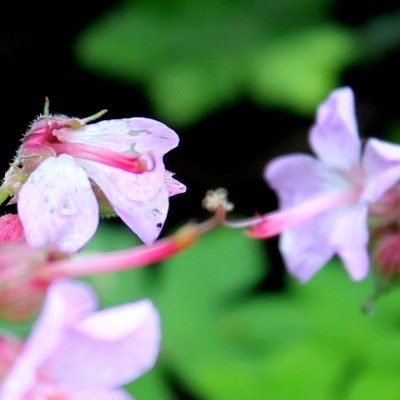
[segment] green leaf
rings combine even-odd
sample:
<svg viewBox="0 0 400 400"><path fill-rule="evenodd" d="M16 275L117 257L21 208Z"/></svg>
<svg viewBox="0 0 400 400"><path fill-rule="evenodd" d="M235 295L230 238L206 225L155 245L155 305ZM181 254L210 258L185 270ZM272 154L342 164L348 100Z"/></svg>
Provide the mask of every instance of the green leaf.
<svg viewBox="0 0 400 400"><path fill-rule="evenodd" d="M191 2L185 1L165 2L153 1L126 2L100 17L85 29L77 39L75 46L75 53L78 64L94 73L141 87L147 96L156 115L176 125L185 126L192 124L219 107L226 106L240 98L249 96L255 101L261 102L267 106L284 107L298 113L310 113L321 99L338 83L342 69L356 58L355 37L353 33L329 20L328 7L331 1L321 0L293 0L289 2L257 0L250 0L246 2L231 0Z"/></svg>
<svg viewBox="0 0 400 400"><path fill-rule="evenodd" d="M249 75L249 80L251 92L256 100L265 105L271 104L289 109L298 114L308 115L313 114L316 107L326 96L328 92L340 84L340 71L355 59L356 52L355 39L351 33L338 25L327 24L314 27L282 37L255 50Z"/></svg>

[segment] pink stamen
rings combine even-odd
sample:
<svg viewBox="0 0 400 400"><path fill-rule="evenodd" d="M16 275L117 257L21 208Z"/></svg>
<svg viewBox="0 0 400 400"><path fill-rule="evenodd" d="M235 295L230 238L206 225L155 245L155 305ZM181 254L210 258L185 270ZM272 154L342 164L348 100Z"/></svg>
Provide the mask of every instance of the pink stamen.
<svg viewBox="0 0 400 400"><path fill-rule="evenodd" d="M346 204L350 204L358 201L361 192L357 189L353 189L345 192L333 193L310 200L293 207L277 211L263 215L236 222L225 222L225 225L238 228L251 226L249 236L257 238L269 238L278 235L287 229L295 227L324 212Z"/></svg>
<svg viewBox="0 0 400 400"><path fill-rule="evenodd" d="M94 161L134 173L141 173L152 170L154 167L154 159L150 156L151 163L150 164L141 157L118 153L104 148L91 145L71 143L54 143L50 146L57 154L61 154L65 153L78 158Z"/></svg>

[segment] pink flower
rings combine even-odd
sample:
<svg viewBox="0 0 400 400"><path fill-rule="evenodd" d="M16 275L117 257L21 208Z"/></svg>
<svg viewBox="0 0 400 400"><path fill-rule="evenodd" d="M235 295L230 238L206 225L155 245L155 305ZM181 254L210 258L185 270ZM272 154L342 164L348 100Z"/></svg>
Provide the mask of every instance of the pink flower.
<svg viewBox="0 0 400 400"><path fill-rule="evenodd" d="M150 244L158 237L166 218L169 205L169 196L182 193L186 190L185 186L173 178L173 174L164 168L163 155L178 145L179 139L175 132L160 122L145 118L133 118L103 121L93 124L85 124L94 117L81 120L60 116L48 116L44 115L34 122L24 139L17 158L22 166L22 170L13 169L20 175L24 172L29 175L17 194L18 212L29 244L36 247L52 244L56 250L74 253L88 242L97 230L99 214L108 216L117 214L146 244ZM11 174L9 186L15 187Z"/></svg>
<svg viewBox="0 0 400 400"><path fill-rule="evenodd" d="M279 246L289 271L301 281L305 282L336 254L339 256L352 279L361 280L367 275L369 268L368 240L369 236L368 224L369 206L379 201L382 195L398 182L400 175L400 146L373 139L367 140L363 149L358 133L354 107L353 91L349 88L345 87L333 91L326 101L319 106L317 120L310 132L309 142L317 157L304 154L296 154L278 157L265 167L265 179L276 192L280 203L281 211L252 219L254 226L250 233L252 237L267 238L281 233Z"/></svg>
<svg viewBox="0 0 400 400"><path fill-rule="evenodd" d="M160 326L158 313L149 299L96 312L96 296L88 285L79 281L58 280L53 283L49 290L43 310L23 348L0 387L0 400L68 399L127 400L132 398L120 387L137 378L152 368L158 355L160 340Z"/></svg>

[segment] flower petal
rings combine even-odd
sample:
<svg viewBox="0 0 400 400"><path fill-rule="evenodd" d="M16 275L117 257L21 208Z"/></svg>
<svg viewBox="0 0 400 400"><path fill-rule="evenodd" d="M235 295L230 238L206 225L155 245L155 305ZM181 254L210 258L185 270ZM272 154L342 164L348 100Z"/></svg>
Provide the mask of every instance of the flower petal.
<svg viewBox="0 0 400 400"><path fill-rule="evenodd" d="M92 161L78 160L79 165L83 167L87 174L103 191L106 195L112 193L114 198L122 196L127 199L137 201L145 201L154 197L161 187L165 185L165 171L162 162L155 165L153 170L139 174L133 173L103 164Z"/></svg>
<svg viewBox="0 0 400 400"><path fill-rule="evenodd" d="M186 186L177 180L173 178L174 174L169 171L165 171L165 179L168 195L169 197L186 192Z"/></svg>
<svg viewBox="0 0 400 400"><path fill-rule="evenodd" d="M311 156L303 154L293 154L295 155L282 156L273 160L266 166L264 174L266 180L269 184L277 193L280 203L281 208L285 208L293 206L316 197L324 196L331 191L341 191L349 188L350 184L345 178L331 170L318 160Z"/></svg>
<svg viewBox="0 0 400 400"><path fill-rule="evenodd" d="M366 188L364 189L363 198L370 202L375 202L392 186L397 183L400 177L400 146L395 144L388 143L377 139L369 139L366 145L362 162L367 178Z"/></svg>
<svg viewBox="0 0 400 400"><path fill-rule="evenodd" d="M336 252L342 261L344 266L347 270L353 280L359 280L363 279L367 276L369 268L369 258L367 245L368 245L369 234L367 220L367 216L368 208L366 204L358 204L360 205L343 207L336 215L334 223L331 227L331 231L330 240Z"/></svg>
<svg viewBox="0 0 400 400"><path fill-rule="evenodd" d="M92 399L99 400L134 400L126 391L122 390L110 390L94 389L90 388L86 389L86 388L79 387L75 390L73 389L68 391L68 400L94 400Z"/></svg>
<svg viewBox="0 0 400 400"><path fill-rule="evenodd" d="M67 387L77 387L112 388L121 386L137 378L152 368L158 355L160 343L160 325L158 312L149 300L143 300L138 302L115 307L95 313L85 318L65 332L53 354L46 364L54 380Z"/></svg>
<svg viewBox="0 0 400 400"><path fill-rule="evenodd" d="M279 247L289 272L302 282L306 282L334 256L334 249L327 234L329 232L331 219L331 212L318 216L300 226L286 230L282 234L279 241Z"/></svg>
<svg viewBox="0 0 400 400"><path fill-rule="evenodd" d="M354 107L354 96L352 90L348 87L344 87L333 91L325 102L320 105L318 109L316 124L311 128L309 140L311 147L318 157L328 166L332 168L341 170L350 169L359 163L361 152L361 142L359 137Z"/></svg>
<svg viewBox="0 0 400 400"><path fill-rule="evenodd" d="M150 245L159 235L166 219L169 207L169 200L163 167L157 166L155 170L150 172L139 175L117 170L114 168L93 162L85 161L81 163L84 167L88 174L96 183L100 187L118 215L143 242ZM122 182L126 182L125 187Z"/></svg>
<svg viewBox="0 0 400 400"><path fill-rule="evenodd" d="M65 280L53 281L48 291L42 312L36 322L30 336L27 341L23 351L15 363L6 380L1 383L0 390L0 398L10 400L21 400L23 393L35 386L37 377L37 370L40 366L51 354L57 346L61 338L66 325L72 324L94 310L96 306L96 298L95 294L88 284L80 282L74 282Z"/></svg>
<svg viewBox="0 0 400 400"><path fill-rule="evenodd" d="M22 186L18 196L18 212L25 232L27 243L34 247L41 247L51 244L54 249L71 253L77 251L89 241L96 231L98 224L98 204L93 192L88 178L83 169L76 164L73 158L67 155L61 155L57 157L51 157L42 162Z"/></svg>
<svg viewBox="0 0 400 400"><path fill-rule="evenodd" d="M106 120L91 124L85 125L78 129L66 128L58 130L55 134L63 142L79 143L88 144L105 147L113 151L129 153L151 153L155 155L161 156L177 146L179 142L179 137L174 131L161 122L152 119L144 118L127 118L123 119Z"/></svg>
<svg viewBox="0 0 400 400"><path fill-rule="evenodd" d="M153 198L146 201L140 202L130 200L122 198L112 199L112 204L116 212L119 216L142 241L146 244L152 244L158 237L165 222L169 207L169 200L167 191L164 185Z"/></svg>
<svg viewBox="0 0 400 400"><path fill-rule="evenodd" d="M147 118L131 118L125 120L129 129L129 134L134 136L137 135L136 150L142 153L146 153L151 152L157 156L161 156L165 154L169 151L178 146L179 142L179 137L174 131L164 124L155 120Z"/></svg>

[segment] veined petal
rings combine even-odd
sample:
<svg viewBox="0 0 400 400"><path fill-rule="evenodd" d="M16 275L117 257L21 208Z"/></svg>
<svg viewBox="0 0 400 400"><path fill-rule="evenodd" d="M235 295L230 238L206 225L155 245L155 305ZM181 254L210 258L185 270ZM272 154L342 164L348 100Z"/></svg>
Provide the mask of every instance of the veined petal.
<svg viewBox="0 0 400 400"><path fill-rule="evenodd" d="M316 122L311 129L309 141L313 150L320 159L329 167L340 170L350 169L359 163L361 154L361 143L358 132L354 106L354 95L350 87L345 87L336 90L331 93L327 100L320 105L318 109Z"/></svg>
<svg viewBox="0 0 400 400"><path fill-rule="evenodd" d="M330 169L318 160L311 156L303 154L293 154L295 155L282 156L273 160L266 166L264 174L265 178L268 183L277 193L282 209L319 197L326 196L329 192L342 191L348 190L351 186L350 182L341 175Z"/></svg>
<svg viewBox="0 0 400 400"><path fill-rule="evenodd" d="M366 144L362 161L366 176L366 186L364 190L363 197L366 201L373 202L378 200L388 189L399 181L400 175L400 146L395 144L388 143L377 139L369 139Z"/></svg>
<svg viewBox="0 0 400 400"><path fill-rule="evenodd" d="M75 252L85 245L95 233L98 225L98 204L87 176L82 168L76 164L73 158L67 155L61 155L57 157L51 157L42 162L22 186L18 198L18 212L25 232L27 243L34 247L42 247L50 244L57 250L68 252Z"/></svg>
<svg viewBox="0 0 400 400"><path fill-rule="evenodd" d="M179 137L174 131L161 122L152 119L144 118L126 118L122 119L106 120L91 124L85 125L77 129L66 128L55 131L55 135L63 142L67 142L91 144L98 146L102 146L114 151L121 152L134 153L139 152L143 154L151 152L161 156L177 146L179 142Z"/></svg>
<svg viewBox="0 0 400 400"><path fill-rule="evenodd" d="M55 381L67 387L79 387L112 388L121 386L137 378L154 366L159 350L161 336L159 316L151 301L143 300L135 303L118 306L95 313L87 317L65 332L53 354L52 358L47 360L47 364Z"/></svg>

